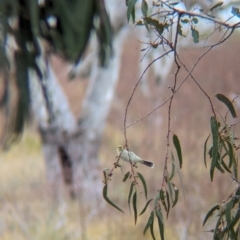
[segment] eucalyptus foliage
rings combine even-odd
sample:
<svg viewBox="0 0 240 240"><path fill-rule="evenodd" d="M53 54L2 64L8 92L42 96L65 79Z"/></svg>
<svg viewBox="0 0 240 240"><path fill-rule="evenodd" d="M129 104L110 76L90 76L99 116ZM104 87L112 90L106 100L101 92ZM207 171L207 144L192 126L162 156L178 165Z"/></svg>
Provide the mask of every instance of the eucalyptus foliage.
<svg viewBox="0 0 240 240"><path fill-rule="evenodd" d="M44 70L43 63L47 63L49 54L53 53L57 54L66 60L75 63L79 62L87 46L92 29L96 32L99 42L99 57L101 66L107 66L112 52L112 33L109 18L106 12L103 0L74 0L70 1L60 0L2 0L0 3L0 67L5 79L4 83L5 89L1 104L3 106L8 106L8 102L10 97L10 83L9 78L14 75L18 93L18 98L15 113L11 121L9 132L11 136L8 140L9 142L16 140L23 130L24 124L29 117L29 104L30 100L28 71L33 68L39 77L46 101L48 110L51 111L51 105L48 94L44 86L44 82L47 78Z"/></svg>
<svg viewBox="0 0 240 240"><path fill-rule="evenodd" d="M210 181L214 181L214 176L216 171L229 174L231 179L236 183L236 188L227 199L221 204L214 205L206 215L203 224L205 227L210 221L215 223L215 228L208 230L213 233L212 239L230 239L232 240L240 238L240 183L238 179L238 151L240 147L236 142L240 139L235 136L234 129L235 124L229 125L226 120L228 112L233 118L237 117L233 102L221 93L216 94L216 99L227 107L227 113L225 117L218 117L213 106L213 101L195 79L192 72L198 61L190 72L178 57L177 46L179 37L188 37L183 33L183 29L187 24L193 43L199 43L201 33L197 27L201 18L213 23L214 27L213 31L225 29L223 36L218 42L209 47L209 51L215 46L220 44L229 38L235 29L240 27L240 19L238 23L231 25L227 22L222 22L213 16L212 12L222 6L223 2L219 2L214 5L210 6L208 10L201 10L200 13L192 12L178 8L179 1L153 1L150 7L148 1L144 0L139 1L142 14L141 19L136 19L136 4L139 0L127 0L127 17L128 21L132 21L137 26L144 27L156 37L154 42L149 42L149 47L141 51L147 51L151 48L157 49L160 46L166 51L160 58L170 53L174 53L175 63L177 67L175 78L174 87L171 88L172 92L169 103L167 139L167 152L163 169L163 180L155 194L152 198L148 199L147 190L147 184L142 174L135 171L135 164L131 163L131 169L125 175L123 181L125 184L130 179L130 187L128 197L129 210L133 209L135 224L138 218L138 201L137 194L141 184L144 190L146 202L139 215L143 215L149 210L149 215L146 219L146 224L143 230L143 234L150 230L152 239L156 239L157 234L163 240L165 239L165 220L168 218L170 210L175 207L178 201L180 192L174 181L175 174L184 168L181 144L177 135L171 132L170 126L171 112L171 104L176 92L180 89L182 82L178 88L176 84L180 64L184 66L189 75L208 99L212 110L209 127L210 131L209 135L205 140L203 152L204 152L203 162L207 168L209 168ZM109 181L112 177L112 173L118 166L119 157L113 169L107 173L104 183L104 189L109 185ZM240 8L232 7L232 16L240 18ZM109 198L107 202L117 209L121 211ZM141 76L130 97L129 103L133 96L135 90L142 77ZM125 145L128 149L128 141L125 132ZM158 230L156 233L154 226L157 222ZM153 111L139 120L137 122L150 115ZM170 164L166 164L171 160L171 169L169 169ZM172 135L172 142L168 139ZM104 198L106 199L107 193L105 192ZM150 63L144 73L151 65ZM169 38L169 34L174 37ZM156 59L151 63L155 63Z"/></svg>

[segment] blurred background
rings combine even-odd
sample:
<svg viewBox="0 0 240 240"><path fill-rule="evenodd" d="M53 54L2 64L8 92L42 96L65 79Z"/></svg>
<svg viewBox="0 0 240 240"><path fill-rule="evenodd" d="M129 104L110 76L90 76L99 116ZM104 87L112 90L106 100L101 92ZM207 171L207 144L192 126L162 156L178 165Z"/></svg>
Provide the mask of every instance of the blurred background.
<svg viewBox="0 0 240 240"><path fill-rule="evenodd" d="M44 162L42 154L41 143L36 124L32 123L25 131L20 142L13 146L6 152L0 152L0 239L6 240L19 239L46 239L53 240L82 239L82 228L86 239L132 239L152 239L148 231L144 237L142 233L151 209L139 218L135 227L133 214L128 211L127 198L131 181L122 182L123 175L130 169L129 164L123 163L123 173L119 168L114 171L108 190L109 198L124 210L125 214L120 213L109 205L102 199L103 208L95 215L89 217L86 213L79 211L79 203L68 196L67 191L60 207L52 199L49 194L49 189ZM176 206L170 212L168 221L165 216L166 239L211 239L212 234L208 232L208 226L202 228L203 220L208 210L215 204L226 200L235 187L228 175L215 172L214 182L210 182L209 169L205 168L203 161L203 145L210 132L210 126L211 108L207 99L193 81L189 78L177 93L173 101L171 120L171 132L178 136L181 143L183 158L183 167L179 173L181 178L176 174L173 181L178 187L180 191L179 200ZM137 35L131 34L123 46L123 53L119 78L101 143L99 155L101 169L112 168L115 161L116 149L119 144L124 145L123 122L127 103L139 76L139 55L141 48ZM198 64L193 73L194 77L211 98L216 109L224 116L227 111L226 107L213 97L219 92L232 99L239 94L239 78L240 74L239 61L239 33L235 32L227 41L211 50ZM146 180L149 192L149 198L154 197L162 182L163 166L165 160L168 104L166 104L151 115L128 128L127 135L130 149L143 158L155 163L154 170L138 165L138 171L142 173ZM156 77L149 68L148 81L151 95L147 97L138 87L130 104L127 120L127 125L143 117L171 95L170 88L173 84L176 68L174 65L169 72L165 81L160 84L156 84ZM73 113L77 116L80 109L79 103L84 96L89 79L78 77L73 81L68 80L69 66L60 58L52 57L53 68L67 96ZM186 67L191 68L197 59L205 52L204 48L185 47L180 49L179 54ZM139 211L143 208L145 203L144 196L139 195ZM178 79L183 79L188 73L181 67ZM238 116L240 105L237 98L234 103ZM239 132L239 126L235 125L236 136ZM90 218L87 224L81 219ZM103 178L101 170L98 175ZM229 123L233 122L229 117Z"/></svg>

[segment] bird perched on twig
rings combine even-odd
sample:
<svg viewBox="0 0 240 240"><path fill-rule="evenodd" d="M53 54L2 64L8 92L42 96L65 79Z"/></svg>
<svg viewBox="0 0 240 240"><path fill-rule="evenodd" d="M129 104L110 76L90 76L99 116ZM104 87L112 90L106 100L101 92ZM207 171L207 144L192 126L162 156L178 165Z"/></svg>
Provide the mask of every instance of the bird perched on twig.
<svg viewBox="0 0 240 240"><path fill-rule="evenodd" d="M117 148L117 154L118 158L120 156L121 159L127 162L137 163L141 163L147 166L152 168L154 167L154 163L147 161L142 159L132 152L125 149L120 145Z"/></svg>

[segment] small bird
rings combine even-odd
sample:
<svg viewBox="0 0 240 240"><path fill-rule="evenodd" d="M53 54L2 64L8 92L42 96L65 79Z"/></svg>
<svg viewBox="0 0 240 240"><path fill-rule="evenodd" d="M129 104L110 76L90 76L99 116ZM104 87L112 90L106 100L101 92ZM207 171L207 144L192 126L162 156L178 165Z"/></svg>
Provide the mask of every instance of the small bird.
<svg viewBox="0 0 240 240"><path fill-rule="evenodd" d="M154 167L154 163L147 161L142 159L132 152L128 151L121 146L120 144L117 148L117 155L119 158L119 155L121 159L127 162L137 163L141 163L147 166L152 168Z"/></svg>

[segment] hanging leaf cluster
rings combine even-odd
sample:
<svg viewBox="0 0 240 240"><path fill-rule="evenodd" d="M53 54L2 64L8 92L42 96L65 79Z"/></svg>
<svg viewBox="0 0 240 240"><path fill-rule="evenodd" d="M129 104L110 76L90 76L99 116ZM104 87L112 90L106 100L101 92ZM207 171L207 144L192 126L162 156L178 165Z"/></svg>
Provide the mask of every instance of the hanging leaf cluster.
<svg viewBox="0 0 240 240"><path fill-rule="evenodd" d="M220 205L216 205L210 209L210 210L207 214L202 225L207 227L208 223L211 223L215 219L216 223L215 227L209 230L209 231L213 233L213 239L225 239L234 240L239 239L240 233L240 186L238 182L238 186L237 188L229 197L227 201Z"/></svg>
<svg viewBox="0 0 240 240"><path fill-rule="evenodd" d="M2 0L0 3L0 71L4 76L4 93L2 97L1 106L7 106L11 96L10 91L11 88L9 78L15 76L17 92L17 99L14 113L10 122L10 126L9 131L12 135L8 141L11 142L17 139L22 132L24 127L24 123L29 119L29 108L30 98L28 73L29 69L34 69L37 74L39 79L43 81L44 73L39 65L39 58L44 57L50 52L55 52L65 59L77 63L81 58L86 48L92 29L96 31L99 41L99 52L100 62L102 66L107 66L110 57L112 53L112 33L109 19L104 6L104 1L92 0L73 0L69 1L61 0L47 0L43 1L23 0ZM41 83L42 89L45 97L48 97L42 81ZM50 112L50 102L46 99L47 108ZM9 71L16 71L10 75Z"/></svg>
<svg viewBox="0 0 240 240"><path fill-rule="evenodd" d="M232 179L237 185L236 189L234 191L228 198L228 199L221 204L218 204L212 207L206 215L202 226L206 226L214 221L216 222L215 227L209 230L213 233L213 239L238 239L240 235L240 189L240 184L238 180L238 159L237 152L239 148L237 142L239 139L235 137L232 125L228 125L226 121L226 116L223 120L223 128L220 123L215 116L212 116L210 120L211 132L207 138L204 145L204 163L207 168L207 154L211 160L210 165L210 175L211 181L213 181L214 175L214 171L217 170L222 173L229 173ZM218 100L225 104L234 119L237 115L232 103L227 97L222 94L217 94L216 97ZM211 137L212 143L208 148L207 144L210 140Z"/></svg>
<svg viewBox="0 0 240 240"><path fill-rule="evenodd" d="M238 149L236 141L239 139L234 136L234 132L232 130L231 126L229 126L225 120L224 124L222 128L220 123L215 116L212 116L210 120L211 132L207 138L204 145L204 163L207 168L207 154L211 160L210 169L210 175L211 181L213 181L214 173L216 169L222 173L228 172L232 174L237 180L237 161L238 161L236 152ZM227 107L233 118L237 117L234 107L231 101L227 97L222 94L216 94L217 99L224 103ZM207 148L207 144L209 139L211 135L212 140L212 144Z"/></svg>
<svg viewBox="0 0 240 240"><path fill-rule="evenodd" d="M165 169L166 172L162 188L158 190L155 199L154 203L151 201L155 198L148 199L148 191L146 182L143 175L139 172L135 172L133 167L137 167L136 165L132 165L131 171L129 171L125 174L123 178L123 182L126 182L129 178L131 181L127 201L130 213L133 210L134 218L134 222L136 225L138 217L144 214L149 207L152 202L153 204L152 209L143 232L144 235L150 228L150 232L153 239L155 239L154 226L154 218L156 220L158 227L161 240L165 240L164 230L164 226L163 209L166 213L166 217L168 218L171 207L172 208L177 204L179 196L179 190L176 185L172 182L177 168L182 168L182 162L183 164L181 146L178 138L174 133L173 138L173 144L175 148L177 155L178 161L178 165L175 161L175 157L172 151L171 154L172 166L170 175L167 173L167 169ZM109 181L112 176L112 172L115 169L119 167L119 158L114 164L113 170L111 171L105 170L103 172L104 176L104 180L103 197L107 203L119 211L123 212L124 211L120 208L113 202L109 199L107 190L108 188ZM140 182L143 189L144 195L146 202L139 214L138 207L138 201L139 195L138 191L140 188Z"/></svg>

